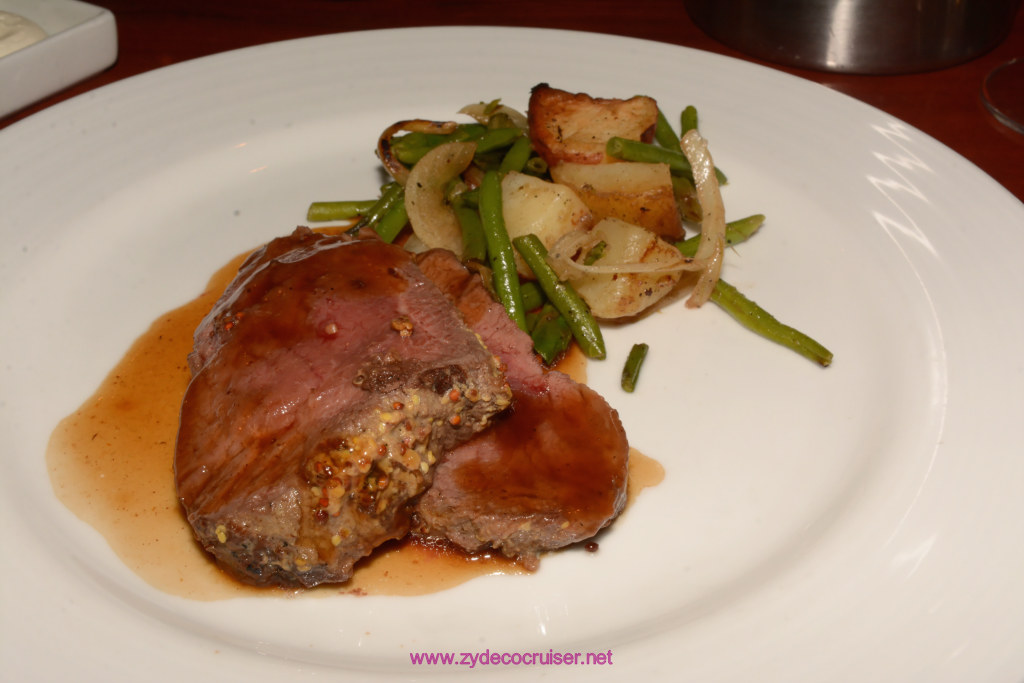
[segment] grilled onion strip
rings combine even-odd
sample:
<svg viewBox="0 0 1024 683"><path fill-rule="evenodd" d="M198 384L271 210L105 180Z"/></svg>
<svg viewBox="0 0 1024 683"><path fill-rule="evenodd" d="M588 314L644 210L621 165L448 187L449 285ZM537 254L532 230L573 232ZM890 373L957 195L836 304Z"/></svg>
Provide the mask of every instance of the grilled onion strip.
<svg viewBox="0 0 1024 683"><path fill-rule="evenodd" d="M701 239L694 259L705 261L706 265L702 271L694 288L686 302L687 307L696 308L709 300L717 282L721 271L725 244L725 212L713 161L705 140L696 129L691 129L682 137L680 146L692 168L698 200L702 208Z"/></svg>
<svg viewBox="0 0 1024 683"><path fill-rule="evenodd" d="M394 156L392 145L392 139L400 132L416 132L447 135L455 131L458 124L453 121L441 122L422 119L412 119L399 121L387 127L378 138L377 153L382 164L395 181L404 186L411 170Z"/></svg>
<svg viewBox="0 0 1024 683"><path fill-rule="evenodd" d="M405 205L413 232L428 248L446 248L461 258L463 253L463 240L461 227L453 208L448 200L446 191L450 183L461 175L473 161L477 144L471 142L448 142L436 147L419 160L408 175L405 187Z"/></svg>

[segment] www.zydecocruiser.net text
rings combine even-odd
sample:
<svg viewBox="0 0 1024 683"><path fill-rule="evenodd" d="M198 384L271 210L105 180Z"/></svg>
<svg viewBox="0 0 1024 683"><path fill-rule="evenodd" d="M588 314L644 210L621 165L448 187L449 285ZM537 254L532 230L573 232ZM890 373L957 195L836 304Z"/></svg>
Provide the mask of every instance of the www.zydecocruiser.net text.
<svg viewBox="0 0 1024 683"><path fill-rule="evenodd" d="M562 652L551 650L544 652L500 652L487 649L479 652L410 652L410 663L416 666L463 666L471 669L480 666L606 666L613 665L613 654L611 650L600 652Z"/></svg>

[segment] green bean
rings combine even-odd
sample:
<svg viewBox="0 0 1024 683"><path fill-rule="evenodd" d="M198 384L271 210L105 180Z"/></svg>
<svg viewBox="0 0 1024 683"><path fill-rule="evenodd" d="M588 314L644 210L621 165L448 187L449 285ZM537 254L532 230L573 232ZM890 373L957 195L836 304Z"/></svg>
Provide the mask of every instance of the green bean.
<svg viewBox="0 0 1024 683"><path fill-rule="evenodd" d="M463 247L463 258L485 262L487 255L486 241L481 223L480 215L477 209L466 205L460 201L453 206L455 214L461 228Z"/></svg>
<svg viewBox="0 0 1024 683"><path fill-rule="evenodd" d="M391 148L393 156L405 165L412 166L432 149L449 140L451 136L437 133L412 132L393 138L391 142Z"/></svg>
<svg viewBox="0 0 1024 683"><path fill-rule="evenodd" d="M665 148L634 140L613 136L606 142L606 151L608 155L622 160L649 163L667 163L672 171L683 173L692 176L692 168L681 150Z"/></svg>
<svg viewBox="0 0 1024 683"><path fill-rule="evenodd" d="M532 311L527 311L525 314L525 318L528 330L532 336L533 331L535 328L540 318L540 310L539 309Z"/></svg>
<svg viewBox="0 0 1024 683"><path fill-rule="evenodd" d="M744 326L757 333L825 366L831 363L832 353L816 341L805 334L780 322L755 303L748 299L731 285L719 278L710 298ZM744 241L754 234L763 224L765 217L759 213L748 217L727 223L726 234L726 244L731 245ZM699 243L699 235L680 242L675 245L684 256L693 257Z"/></svg>
<svg viewBox="0 0 1024 683"><path fill-rule="evenodd" d="M745 241L754 235L761 227L765 220L764 214L754 214L749 216L726 223L725 244L731 246Z"/></svg>
<svg viewBox="0 0 1024 683"><path fill-rule="evenodd" d="M545 304L546 300L543 292L537 283L532 281L522 282L520 287L524 308L527 312L540 308Z"/></svg>
<svg viewBox="0 0 1024 683"><path fill-rule="evenodd" d="M683 109L680 115L681 131L681 135L684 135L691 130L696 130L698 127L698 116L696 108L691 105Z"/></svg>
<svg viewBox="0 0 1024 683"><path fill-rule="evenodd" d="M748 299L733 286L719 279L711 295L711 300L722 308L741 324L763 337L776 342L825 367L831 364L833 357L832 352L807 335L779 321L754 302Z"/></svg>
<svg viewBox="0 0 1024 683"><path fill-rule="evenodd" d="M587 253L584 259L584 265L593 265L598 260L603 257L604 253L607 248L607 242L602 240L592 247Z"/></svg>
<svg viewBox="0 0 1024 683"><path fill-rule="evenodd" d="M408 223L408 215L404 201L404 197L400 197L373 227L382 240L389 243L394 241Z"/></svg>
<svg viewBox="0 0 1024 683"><path fill-rule="evenodd" d="M573 335L586 355L591 358L602 359L606 357L604 341L599 327L586 304L569 284L560 280L546 261L547 250L536 235L529 234L518 237L513 240L514 245L532 270L546 296L564 317L572 329Z"/></svg>
<svg viewBox="0 0 1024 683"><path fill-rule="evenodd" d="M545 300L542 306L534 311L527 312L528 330L531 336L541 323L546 319L550 319L556 317L561 317L561 315L555 307L550 302Z"/></svg>
<svg viewBox="0 0 1024 683"><path fill-rule="evenodd" d="M343 220L349 220L362 215L371 209L377 200L345 200L341 201L323 201L311 203L307 211L307 220L311 222L319 222Z"/></svg>
<svg viewBox="0 0 1024 683"><path fill-rule="evenodd" d="M665 148L675 150L680 149L680 140L679 135L677 135L669 122L663 112L659 109L657 113L657 118L655 130L655 139L659 145Z"/></svg>
<svg viewBox="0 0 1024 683"><path fill-rule="evenodd" d="M511 145L518 139L523 138L523 131L518 128L497 128L490 129L478 136L469 139L477 143L476 154L482 154L495 150L502 149Z"/></svg>
<svg viewBox="0 0 1024 683"><path fill-rule="evenodd" d="M531 330L531 337L534 345L534 349L541 357L545 364L550 365L560 357L568 348L573 338L573 334L571 328L565 319L552 304L548 303L543 306Z"/></svg>
<svg viewBox="0 0 1024 683"><path fill-rule="evenodd" d="M527 161L522 172L537 176L543 176L548 173L549 167L546 161L542 158L538 156L533 156Z"/></svg>
<svg viewBox="0 0 1024 683"><path fill-rule="evenodd" d="M473 207L479 207L479 188L475 188L470 190L468 189L460 193L458 197L459 202L466 206Z"/></svg>
<svg viewBox="0 0 1024 683"><path fill-rule="evenodd" d="M480 123L464 123L458 125L456 129L450 136L450 141L467 141L476 139L485 133L489 129L486 125Z"/></svg>
<svg viewBox="0 0 1024 683"><path fill-rule="evenodd" d="M504 306L509 316L520 329L527 330L519 282L513 250L508 233L505 227L502 210L501 182L497 172L492 170L485 173L479 189L479 208L483 230L485 236L489 261L491 266L494 289L498 299Z"/></svg>
<svg viewBox="0 0 1024 683"><path fill-rule="evenodd" d="M471 140L487 132L487 127L478 123L459 124L451 134L428 133L415 131L394 137L391 141L392 152L396 159L407 165L413 165L432 149L447 142Z"/></svg>
<svg viewBox="0 0 1024 683"><path fill-rule="evenodd" d="M644 343L639 343L633 345L625 363L621 376L621 386L626 392L633 393L639 376L640 370L648 351L648 344Z"/></svg>
<svg viewBox="0 0 1024 683"><path fill-rule="evenodd" d="M726 223L725 243L727 247L738 244L750 238L763 224L765 216L761 214L757 214ZM685 256L692 258L696 253L700 240L700 234L688 239L675 243L676 248Z"/></svg>
<svg viewBox="0 0 1024 683"><path fill-rule="evenodd" d="M504 175L511 171L522 172L526 165L533 151L532 144L528 136L523 135L517 138L512 144L502 160L498 170L501 175Z"/></svg>
<svg viewBox="0 0 1024 683"><path fill-rule="evenodd" d="M664 163L668 165L671 171L692 180L692 167L681 150L673 150L651 144L619 137L611 137L606 144L606 153L610 156L623 160L650 163ZM715 172L719 184L725 184L728 178L716 167Z"/></svg>
<svg viewBox="0 0 1024 683"><path fill-rule="evenodd" d="M356 233L360 228L367 227L375 228L377 224L390 209L397 203L404 200L404 188L396 182L391 182L383 186L381 195L370 209L364 213L358 223L347 231L349 233Z"/></svg>

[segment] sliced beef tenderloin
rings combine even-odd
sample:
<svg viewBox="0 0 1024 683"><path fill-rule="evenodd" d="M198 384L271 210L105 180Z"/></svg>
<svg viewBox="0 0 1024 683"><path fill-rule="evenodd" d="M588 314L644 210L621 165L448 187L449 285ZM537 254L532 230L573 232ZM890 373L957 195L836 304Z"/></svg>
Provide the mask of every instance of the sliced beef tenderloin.
<svg viewBox="0 0 1024 683"><path fill-rule="evenodd" d="M438 457L486 426L493 415L509 406L510 391L497 362L438 288L418 269L404 250L372 238L326 237L301 228L289 237L276 239L244 262L239 274L197 330L195 346L189 360L193 375L183 402L175 458L175 472L180 500L198 541L226 568L250 584L312 585L347 580L356 561L387 540L407 535L410 525L410 502L428 486Z"/></svg>
<svg viewBox="0 0 1024 683"><path fill-rule="evenodd" d="M536 566L540 553L590 538L615 518L625 504L629 445L618 415L599 394L562 373L545 370L533 353L531 339L514 325L485 288L479 276L472 274L447 252L432 251L418 257L418 265L456 304L466 321L504 365L513 394L512 409L494 419L491 427L449 452L436 471L433 483L416 505L416 533L445 538L471 553L493 548L531 568Z"/></svg>

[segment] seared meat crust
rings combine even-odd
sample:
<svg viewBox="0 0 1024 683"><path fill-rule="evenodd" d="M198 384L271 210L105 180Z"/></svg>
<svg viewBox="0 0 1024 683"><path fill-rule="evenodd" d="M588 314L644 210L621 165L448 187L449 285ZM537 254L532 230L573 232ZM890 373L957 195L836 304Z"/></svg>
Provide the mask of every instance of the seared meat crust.
<svg viewBox="0 0 1024 683"><path fill-rule="evenodd" d="M534 355L530 338L512 323L502 307L492 299L478 276L467 271L449 252L434 250L418 257L419 267L452 299L470 326L502 361L513 395L512 409L495 418L491 427L449 452L435 473L433 484L416 505L416 533L445 538L471 553L493 548L531 568L537 565L539 554L590 538L619 515L626 501L629 444L616 412L593 390L556 371L546 372Z"/></svg>
<svg viewBox="0 0 1024 683"><path fill-rule="evenodd" d="M496 361L436 286L415 266L406 251L373 238L326 237L300 227L291 236L274 240L244 263L237 277L196 331L195 348L188 361L194 374L183 402L174 466L179 498L198 541L227 569L250 584L310 585L347 580L355 562L383 542L406 535L410 527L409 503L428 487L440 456L488 425L492 416L509 406L510 390Z"/></svg>

